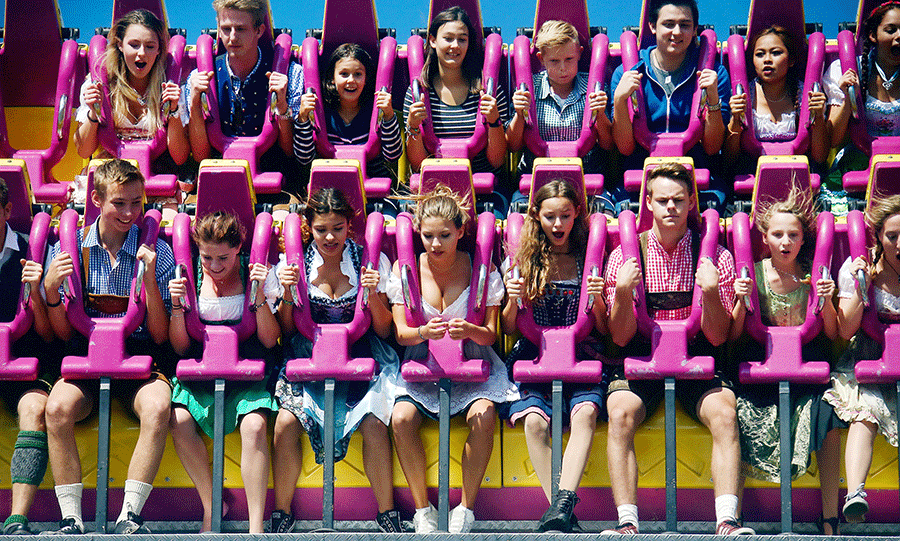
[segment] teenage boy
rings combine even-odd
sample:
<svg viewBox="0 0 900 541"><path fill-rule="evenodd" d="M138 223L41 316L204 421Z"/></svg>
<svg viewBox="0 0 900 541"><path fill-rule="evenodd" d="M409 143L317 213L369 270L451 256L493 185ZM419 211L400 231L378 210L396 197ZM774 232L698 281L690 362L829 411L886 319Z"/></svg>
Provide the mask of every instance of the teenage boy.
<svg viewBox="0 0 900 541"><path fill-rule="evenodd" d="M91 201L101 210L96 222L77 232L78 257L76 261L56 243L51 249L44 284L50 322L56 335L66 342L66 354L84 355L87 348L87 338L77 334L68 321L61 285L73 272L75 264L87 269L84 278L85 309L90 317L117 317L123 315L127 307L134 268L139 260L147 265L143 280L146 297L146 316L144 322L125 342L129 354L151 354L159 367L166 358L170 299L167 284L174 275L174 260L171 248L159 238L154 246L138 245L140 230L136 224L143 211L144 179L138 169L125 160L110 160L96 168ZM170 412L171 387L167 377L155 370L147 380L123 380L114 382L114 394L124 401L140 422L140 433L129 466L122 509L115 526L116 534L150 533L140 514L160 465L167 437ZM54 383L47 402L46 416L49 444L49 456L62 517L57 534L84 534L81 511L82 469L74 432L75 424L91 415L98 391L96 380L71 380L63 378Z"/></svg>
<svg viewBox="0 0 900 541"><path fill-rule="evenodd" d="M15 317L18 304L19 292L23 282L31 285L30 301L34 317L33 328L11 345L11 357L40 355L41 359L41 371L35 381L5 381L0 388L0 395L9 408L18 414L19 430L10 462L12 489L11 514L3 524L2 535L27 535L33 533L29 528L27 515L46 471L48 461L47 438L44 413L48 395L55 379L51 372L55 366L58 375L58 359L53 360L39 353L55 351L48 344L54 339L40 290L42 262L28 261L28 236L13 230L8 223L13 207L5 181L0 178L0 293L7 302L0 303L0 321L9 322Z"/></svg>
<svg viewBox="0 0 900 541"><path fill-rule="evenodd" d="M580 44L577 30L569 23L557 19L544 22L535 37L534 44L538 50L537 56L544 69L533 77L537 123L541 138L545 141L576 141L580 136L586 97L595 121L592 127L600 148L593 148L582 159L584 171L589 174L602 171L606 163L605 152L612 147L611 123L605 112L608 100L606 91L588 91L588 73L577 71L583 48ZM508 125L506 133L509 150L514 152L522 149L524 128L532 100L530 91L518 89L513 95L513 106L516 113ZM531 171L535 157L526 147L517 169L520 175ZM513 200L526 199L515 190Z"/></svg>
<svg viewBox="0 0 900 541"><path fill-rule="evenodd" d="M696 261L699 239L688 228L688 216L696 204L693 176L683 165L674 163L660 165L648 175L644 210L653 214L653 227L641 239L644 275L636 258L624 259L620 246L610 254L605 275L610 335L615 344L623 349L624 356L647 354L651 338L637 335L637 323L634 313L633 289L643 281L646 291L646 302L653 318L659 320L678 320L690 316L694 284L702 289L701 332L688 347L691 354L720 356L719 348L729 336L736 274L733 256L719 245L714 258ZM714 487L717 535L754 534L753 530L739 526L737 521L740 451L735 398L730 381L717 362L717 370L712 380L686 380L678 383L676 390L685 411L708 427L712 435L711 469ZM620 368L608 387L607 406L609 418L607 448L608 466L613 497L617 507L619 526L603 534L638 534L637 489L638 475L634 439L637 428L658 406L663 395L662 381L649 380L628 381Z"/></svg>
<svg viewBox="0 0 900 541"><path fill-rule="evenodd" d="M656 39L656 46L640 51L640 62L626 73L620 65L612 75L613 109L612 135L619 152L626 157L625 169L642 169L647 152L636 144L628 111L630 98L639 87L643 88L646 110L640 113L646 117L648 128L653 133L676 133L685 131L690 123L692 102L697 81L706 94L706 108L702 110L703 132L701 142L688 152L698 168L713 168L709 189L699 194L702 202L716 204L721 209L732 190L715 170L719 162L718 155L725 139L725 127L729 121L730 79L724 66L717 62L714 69L699 70L699 47L696 40L699 15L696 0L655 0L649 13L649 29Z"/></svg>

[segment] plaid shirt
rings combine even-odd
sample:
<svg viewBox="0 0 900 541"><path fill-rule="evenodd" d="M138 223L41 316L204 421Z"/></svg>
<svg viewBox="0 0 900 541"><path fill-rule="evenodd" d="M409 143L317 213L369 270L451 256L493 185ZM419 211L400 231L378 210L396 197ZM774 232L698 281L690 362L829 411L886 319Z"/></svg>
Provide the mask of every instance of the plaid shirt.
<svg viewBox="0 0 900 541"><path fill-rule="evenodd" d="M672 291L692 291L695 285L695 272L693 268L691 244L691 234L685 234L671 254L667 253L651 230L648 236L647 251L645 258L646 273L644 282L646 291L652 293ZM719 275L719 293L725 310L730 313L733 307L734 293L734 283L736 272L733 257L725 248L719 245L716 252L716 264ZM605 276L607 308L610 312L615 297L617 273L624 261L621 246L613 251L608 259ZM689 306L674 310L660 310L650 316L658 320L676 320L688 318L692 310Z"/></svg>
<svg viewBox="0 0 900 541"><path fill-rule="evenodd" d="M552 92L546 70L534 75L535 101L538 125L541 138L545 141L575 141L580 136L587 92L588 80L588 74L581 72L577 73L572 90L564 100Z"/></svg>
<svg viewBox="0 0 900 541"><path fill-rule="evenodd" d="M87 278L87 292L98 294L109 294L123 296L130 295L139 243L140 231L136 225L132 225L124 243L116 255L116 264L112 266L107 251L100 245L96 223L88 229L87 237L82 242L83 228L77 229L77 245L90 247L89 270ZM171 305L171 298L167 284L174 276L175 263L172 250L166 242L157 238L156 251L156 280L167 311ZM149 339L149 332L143 324L131 336L137 339ZM61 252L60 241L51 246L48 257L48 264ZM125 314L110 315L86 308L87 315L91 317L120 317ZM80 250L77 264L83 268ZM64 291L60 286L60 296Z"/></svg>

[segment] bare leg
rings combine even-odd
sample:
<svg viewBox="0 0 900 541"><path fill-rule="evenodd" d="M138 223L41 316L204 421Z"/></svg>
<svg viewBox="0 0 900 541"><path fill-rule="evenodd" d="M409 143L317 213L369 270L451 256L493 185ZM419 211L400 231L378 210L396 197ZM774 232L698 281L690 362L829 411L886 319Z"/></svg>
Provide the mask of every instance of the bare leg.
<svg viewBox="0 0 900 541"><path fill-rule="evenodd" d="M260 533L264 531L263 519L267 486L269 477L269 448L267 436L267 416L262 412L258 410L243 416L239 426L242 444L241 461L241 472L248 504L249 524L249 533Z"/></svg>
<svg viewBox="0 0 900 541"><path fill-rule="evenodd" d="M552 501L551 486L551 462L552 454L549 425L542 415L533 412L526 415L523 421L526 443L531 461L548 502Z"/></svg>
<svg viewBox="0 0 900 541"><path fill-rule="evenodd" d="M372 488L378 505L379 514L394 509L393 486L393 466L390 435L388 429L381 420L370 414L365 417L360 426L363 437L363 452L364 470Z"/></svg>
<svg viewBox="0 0 900 541"><path fill-rule="evenodd" d="M397 401L393 409L391 425L392 424L396 450L400 464L408 483L415 507L419 509L428 507L429 503L426 484L426 460L424 448L419 431L422 421L422 415L413 403L405 401Z"/></svg>
<svg viewBox="0 0 900 541"><path fill-rule="evenodd" d="M559 487L561 489L576 491L581 480L590 455L598 412L598 408L591 404L585 404L578 409L571 420L571 428L568 443L563 457Z"/></svg>
<svg viewBox="0 0 900 541"><path fill-rule="evenodd" d="M210 531L211 527L212 499L212 477L206 444L199 433L197 424L187 409L176 405L171 413L170 426L174 446L185 470L196 487L203 509L203 520L201 532Z"/></svg>
<svg viewBox="0 0 900 541"><path fill-rule="evenodd" d="M129 465L128 474L128 479L140 481L148 484L152 484L160 466L168 434L171 411L171 390L168 384L161 380L154 380L146 383L136 392L132 405L134 411L140 421L140 434Z"/></svg>
<svg viewBox="0 0 900 541"><path fill-rule="evenodd" d="M613 496L616 506L628 504L636 504L638 476L634 443L634 438L637 428L644 419L646 410L641 399L635 394L629 391L621 390L608 394L607 403L609 418L607 448L608 468Z"/></svg>
<svg viewBox="0 0 900 541"><path fill-rule="evenodd" d="M493 402L485 399L479 399L470 406L467 416L467 423L469 427L469 434L465 444L461 463L462 471L462 505L467 508L472 509L490 459L494 443L495 409Z"/></svg>
<svg viewBox="0 0 900 541"><path fill-rule="evenodd" d="M736 410L736 400L734 394L730 389L720 388L706 393L700 400L698 407L698 416L703 424L709 428L713 439L711 466L715 496L737 495L740 472L740 449Z"/></svg>
<svg viewBox="0 0 900 541"><path fill-rule="evenodd" d="M856 491L857 487L865 482L868 475L872 460L874 439L877 434L877 425L866 421L851 422L846 443L845 458L848 491L851 493Z"/></svg>
<svg viewBox="0 0 900 541"><path fill-rule="evenodd" d="M55 485L65 485L82 482L82 471L74 431L75 424L88 416L92 410L93 398L84 394L80 387L64 379L55 383L48 398L46 408L46 421L48 436L49 457Z"/></svg>
<svg viewBox="0 0 900 541"><path fill-rule="evenodd" d="M273 477L276 509L291 513L291 505L302 466L302 460L300 452L299 439L302 429L300 422L292 412L279 408L276 419L273 443L272 459L274 472Z"/></svg>
<svg viewBox="0 0 900 541"><path fill-rule="evenodd" d="M46 432L45 411L48 395L45 391L34 389L23 394L18 403L19 431L33 431ZM10 514L27 516L38 490L38 484L13 483L12 488L12 501Z"/></svg>
<svg viewBox="0 0 900 541"><path fill-rule="evenodd" d="M822 517L826 519L836 517L838 513L838 500L840 465L840 433L836 429L828 432L822 446L816 453L816 457L819 470L820 488L822 503ZM835 535L836 532L830 531L831 526L826 523L824 525L826 535Z"/></svg>

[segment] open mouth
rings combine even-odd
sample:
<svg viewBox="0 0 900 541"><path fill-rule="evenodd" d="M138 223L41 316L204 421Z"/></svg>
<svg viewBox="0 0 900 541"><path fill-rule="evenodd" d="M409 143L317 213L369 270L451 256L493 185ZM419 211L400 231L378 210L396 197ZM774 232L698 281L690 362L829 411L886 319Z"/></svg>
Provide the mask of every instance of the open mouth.
<svg viewBox="0 0 900 541"><path fill-rule="evenodd" d="M775 73L775 69L771 67L766 67L762 69L762 72L764 76L770 76Z"/></svg>
<svg viewBox="0 0 900 541"><path fill-rule="evenodd" d="M891 53L891 55L896 57L900 57L900 44L896 45L892 45L890 49Z"/></svg>
<svg viewBox="0 0 900 541"><path fill-rule="evenodd" d="M136 64L135 65L138 70L143 70L148 64L147 62L139 61L134 63Z"/></svg>
<svg viewBox="0 0 900 541"><path fill-rule="evenodd" d="M552 235L555 239L560 240L561 240L565 237L565 233L563 232L553 232Z"/></svg>

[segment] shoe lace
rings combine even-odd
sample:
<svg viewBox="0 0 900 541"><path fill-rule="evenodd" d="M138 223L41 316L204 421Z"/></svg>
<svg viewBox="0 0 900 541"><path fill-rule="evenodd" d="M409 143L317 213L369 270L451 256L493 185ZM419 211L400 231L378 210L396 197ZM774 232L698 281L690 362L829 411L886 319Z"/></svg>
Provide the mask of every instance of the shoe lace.
<svg viewBox="0 0 900 541"><path fill-rule="evenodd" d="M857 497L866 498L867 494L864 489L866 485L863 483L858 486L856 491L852 494L848 493L845 497L845 501L848 501L852 499Z"/></svg>

